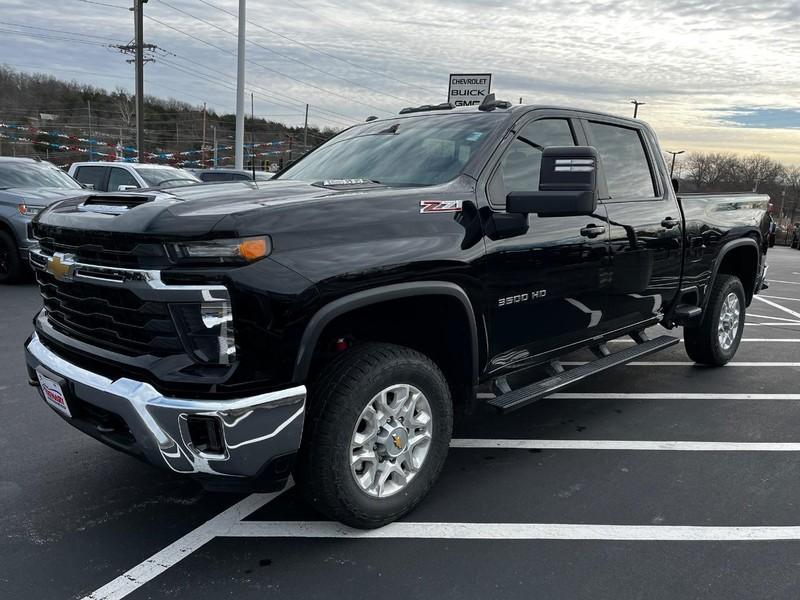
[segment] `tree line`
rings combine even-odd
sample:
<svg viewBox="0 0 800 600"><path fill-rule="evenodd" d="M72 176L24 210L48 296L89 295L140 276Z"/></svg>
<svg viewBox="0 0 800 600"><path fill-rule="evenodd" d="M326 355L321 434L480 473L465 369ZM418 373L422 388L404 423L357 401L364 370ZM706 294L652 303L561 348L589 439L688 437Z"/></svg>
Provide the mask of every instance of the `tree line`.
<svg viewBox="0 0 800 600"><path fill-rule="evenodd" d="M120 87L112 91L72 81L64 81L49 75L22 73L0 64L0 122L13 123L45 130L61 131L77 137L120 142L124 146L135 146L135 98ZM207 110L201 105L194 105L178 100L144 96L145 151L159 153L169 153L201 149L204 143L209 150L205 156L209 160L215 128L218 145L232 145L235 131L235 115ZM304 128L290 126L274 120L247 117L245 143L261 143L279 140L292 143L295 159L303 150ZM39 156L60 165L87 158L85 153L48 151L44 142L55 141L44 136L30 144L16 143L8 139L0 140L0 155ZM312 148L333 136L338 130L328 127L308 126L308 147Z"/></svg>
<svg viewBox="0 0 800 600"><path fill-rule="evenodd" d="M680 179L682 192L734 192L755 191L770 195L774 208L774 217L780 221L793 223L800 219L800 166L786 166L761 154L755 154L744 156L726 152L695 152L688 155L676 165L674 175ZM672 157L665 157L669 166Z"/></svg>

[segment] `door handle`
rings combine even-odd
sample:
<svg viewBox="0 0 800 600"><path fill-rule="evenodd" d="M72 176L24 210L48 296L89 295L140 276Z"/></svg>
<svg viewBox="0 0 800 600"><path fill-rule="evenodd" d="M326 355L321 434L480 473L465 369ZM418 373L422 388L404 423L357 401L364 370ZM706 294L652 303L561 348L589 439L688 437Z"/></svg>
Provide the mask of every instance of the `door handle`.
<svg viewBox="0 0 800 600"><path fill-rule="evenodd" d="M581 235L588 238L593 238L597 237L602 234L606 232L605 226L592 225L588 225L579 231Z"/></svg>
<svg viewBox="0 0 800 600"><path fill-rule="evenodd" d="M671 217L667 217L667 218L661 221L661 226L667 229L670 229L674 227L679 225L681 223L677 220L675 220Z"/></svg>

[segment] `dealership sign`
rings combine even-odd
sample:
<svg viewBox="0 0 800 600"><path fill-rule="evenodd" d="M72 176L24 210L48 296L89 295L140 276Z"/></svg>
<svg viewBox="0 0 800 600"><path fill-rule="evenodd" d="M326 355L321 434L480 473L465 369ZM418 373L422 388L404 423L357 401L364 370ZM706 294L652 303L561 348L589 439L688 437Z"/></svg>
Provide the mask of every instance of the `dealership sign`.
<svg viewBox="0 0 800 600"><path fill-rule="evenodd" d="M455 106L468 106L481 104L483 100L490 92L492 74L451 74L449 80L448 102Z"/></svg>

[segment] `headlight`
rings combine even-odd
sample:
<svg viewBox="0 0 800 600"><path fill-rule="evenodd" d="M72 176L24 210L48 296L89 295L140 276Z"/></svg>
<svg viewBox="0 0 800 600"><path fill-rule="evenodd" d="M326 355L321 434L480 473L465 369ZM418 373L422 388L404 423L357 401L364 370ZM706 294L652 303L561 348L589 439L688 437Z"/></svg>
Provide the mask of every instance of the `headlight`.
<svg viewBox="0 0 800 600"><path fill-rule="evenodd" d="M19 203L18 208L19 214L26 216L33 217L45 208L44 206L36 206Z"/></svg>
<svg viewBox="0 0 800 600"><path fill-rule="evenodd" d="M230 300L212 300L198 304L194 303L171 304L170 308L184 344L188 352L200 362L205 363L228 365L235 361L236 357L235 337Z"/></svg>
<svg viewBox="0 0 800 600"><path fill-rule="evenodd" d="M264 236L250 238L215 240L196 242L176 243L173 247L178 259L211 259L215 262L252 262L269 255L271 251L271 243L269 237Z"/></svg>

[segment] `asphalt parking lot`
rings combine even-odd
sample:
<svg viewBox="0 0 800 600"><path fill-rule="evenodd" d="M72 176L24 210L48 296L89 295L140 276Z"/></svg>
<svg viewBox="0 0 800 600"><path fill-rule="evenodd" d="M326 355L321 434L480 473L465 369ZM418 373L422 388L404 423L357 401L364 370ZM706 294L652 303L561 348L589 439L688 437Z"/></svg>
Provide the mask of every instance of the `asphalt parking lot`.
<svg viewBox="0 0 800 600"><path fill-rule="evenodd" d="M205 493L195 484L115 452L66 425L27 384L21 349L40 299L34 285L0 288L0 567L0 597L12 599L131 598L363 598L369 596L459 598L796 598L800 587L800 252L779 247L770 252L770 289L749 308L743 343L733 364L721 369L698 368L689 363L681 345L597 377L506 417L489 410L457 421L452 449L441 479L425 502L400 522L372 532L356 532L327 521L298 502L293 488L277 494L241 496ZM575 363L589 358L580 354L569 358Z"/></svg>

